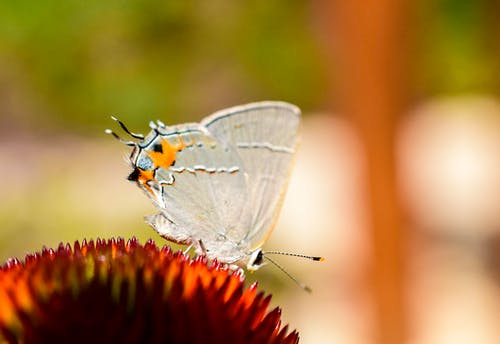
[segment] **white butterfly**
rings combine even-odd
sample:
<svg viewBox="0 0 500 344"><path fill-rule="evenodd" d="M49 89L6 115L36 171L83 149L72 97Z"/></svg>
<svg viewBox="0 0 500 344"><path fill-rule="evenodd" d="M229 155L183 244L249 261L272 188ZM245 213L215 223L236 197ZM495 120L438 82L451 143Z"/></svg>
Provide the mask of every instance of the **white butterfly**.
<svg viewBox="0 0 500 344"><path fill-rule="evenodd" d="M159 212L146 217L146 221L163 237L173 242L190 245L198 253L219 261L253 270L257 269L264 264L262 246L274 228L285 194L295 154L301 114L298 107L284 102L266 101L234 107L217 112L205 118L199 123L194 123L166 126L161 122L150 123L152 130L146 137L130 132L121 121L117 121L127 133L140 141L124 141L111 131L106 130L124 143L134 147L130 159L133 170L128 179L137 183L153 201ZM320 261L321 257L307 257Z"/></svg>

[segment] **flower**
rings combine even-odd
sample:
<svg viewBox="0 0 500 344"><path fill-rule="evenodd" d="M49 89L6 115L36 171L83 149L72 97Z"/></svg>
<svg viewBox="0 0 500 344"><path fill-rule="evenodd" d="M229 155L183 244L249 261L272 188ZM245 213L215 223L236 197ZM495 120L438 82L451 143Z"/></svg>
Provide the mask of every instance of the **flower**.
<svg viewBox="0 0 500 344"><path fill-rule="evenodd" d="M134 343L153 342L184 343L298 343L298 332L287 333L288 326L281 327L279 307L268 312L271 297L258 292L255 284L245 288L241 273L229 271L226 265L215 262L208 262L203 256L192 259L180 252L173 253L170 247L158 248L151 239L143 246L134 238L126 242L122 239L117 239L76 242L73 246L60 244L56 250L43 248L41 253L26 256L24 264L12 258L0 270L0 342L106 342Z"/></svg>

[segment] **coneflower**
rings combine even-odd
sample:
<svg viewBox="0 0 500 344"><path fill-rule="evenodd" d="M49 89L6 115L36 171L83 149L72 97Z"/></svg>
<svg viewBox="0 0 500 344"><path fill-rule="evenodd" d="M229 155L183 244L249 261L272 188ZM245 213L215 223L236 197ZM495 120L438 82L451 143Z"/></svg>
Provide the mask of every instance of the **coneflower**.
<svg viewBox="0 0 500 344"><path fill-rule="evenodd" d="M180 252L174 254L168 246L160 249L150 240L143 246L134 238L126 242L122 239L100 240L65 245L61 244L56 250L43 248L41 252L26 256L23 263L13 258L0 268L0 342L25 343L170 343L298 343L298 332L287 333L287 326L281 327L279 308L267 311L271 297L258 292L255 284L245 288L243 278L239 273L229 271L226 265L208 261L202 257L192 259Z"/></svg>

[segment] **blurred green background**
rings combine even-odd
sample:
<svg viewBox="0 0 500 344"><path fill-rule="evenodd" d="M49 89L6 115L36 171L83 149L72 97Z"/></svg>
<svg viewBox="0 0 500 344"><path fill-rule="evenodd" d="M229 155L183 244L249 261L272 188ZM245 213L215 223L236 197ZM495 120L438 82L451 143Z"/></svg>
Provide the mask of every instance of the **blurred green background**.
<svg viewBox="0 0 500 344"><path fill-rule="evenodd" d="M167 124L198 120L219 109L252 101L271 99L288 101L301 106L306 122L319 114L335 119L336 128L349 127L349 115L342 114L340 89L342 48L335 43L347 33L336 27L336 18L328 1L169 1L135 0L108 1L82 0L52 1L0 1L0 162L3 172L0 187L0 261L40 249L43 244L54 248L58 243L99 237L136 236L143 242L152 236L161 246L164 242L143 221L143 216L155 212L149 201L133 184L125 180L130 168L122 157L128 157L128 149L104 134L104 129L117 127L109 115L118 116L132 131L147 133L149 120L160 119ZM400 118L406 118L415 109L433 100L447 99L466 100L472 95L489 98L497 109L500 90L500 31L498 27L499 1L423 0L408 3L408 13L402 17L397 29L405 40L405 68L410 107ZM310 305L316 317L331 320L331 314L317 312L330 288L345 288L346 294L339 293L332 308L339 309L337 333L343 342L368 343L370 330L364 327L370 316L362 302L364 284L359 267L366 263L366 245L361 244L344 258L338 258L336 250L357 241L348 235L355 229L336 224L342 240L336 243L326 241L318 233L319 251L327 245L335 265L317 269L316 285L323 286L324 294L314 301L293 300L294 285L275 269L263 269L249 278L262 280L262 284L281 291L276 300L288 303L294 326L304 329L305 338L326 339L319 334L332 329L292 314L308 314L304 309ZM331 167L314 169L326 171L322 178L301 180L306 187L322 189L323 183L346 165L353 168L346 176L356 176L362 163L349 165L338 161ZM350 137L350 130L325 132L323 136L315 134L328 125L320 124L305 137L321 137L317 147L333 148L325 143L331 136ZM432 118L448 118L458 106L454 103L433 111ZM352 160L356 160L356 139L338 144ZM286 249L290 246L279 241L288 235L276 233L271 240L270 248ZM482 105L473 102L465 117L480 117L483 113ZM423 232L436 225L413 218L409 223ZM310 265L287 260L288 265L305 274ZM488 119L486 127L498 120L498 111L492 109L493 119ZM305 253L322 254L312 245L304 248ZM487 225L497 238L500 224ZM463 240L453 234L444 241L448 243ZM350 209L353 218L365 210ZM422 252L434 252L424 243ZM334 227L324 226L324 236ZM327 160L328 151L316 161ZM421 339L412 343L435 343ZM471 253L469 245L461 253ZM493 270L500 271L494 259ZM345 194L339 193L342 205ZM500 302L498 291L494 302ZM411 321L419 323L415 314Z"/></svg>
<svg viewBox="0 0 500 344"><path fill-rule="evenodd" d="M28 103L34 107L31 120L39 127L58 126L69 130L90 133L102 127L109 114L119 114L124 121L134 127L142 125L152 116L160 116L167 122L198 118L202 114L216 110L222 105L241 103L263 98L290 99L309 108L321 103L325 96L325 65L307 9L307 1L257 1L244 4L225 1L72 1L22 2L7 1L0 5L0 26L2 62L6 75L2 78L12 92L21 92Z"/></svg>
<svg viewBox="0 0 500 344"><path fill-rule="evenodd" d="M2 118L2 129L8 130L12 122L34 128L51 128L93 134L102 127L109 114L117 114L132 127L140 127L152 116L160 116L166 123L195 118L229 104L242 103L257 99L286 99L301 105L305 111L323 108L335 83L329 71L336 66L328 66L324 46L330 39L324 31L326 19L321 16L321 6L307 1L255 1L249 2L213 1L69 1L3 1L0 5L0 47L1 85L4 102ZM419 95L476 91L498 91L498 45L498 33L493 1L440 0L436 1L419 1L414 6L414 22L404 23L403 28L416 43L410 61L413 70L417 70L415 86ZM12 103L12 97L21 104Z"/></svg>
<svg viewBox="0 0 500 344"><path fill-rule="evenodd" d="M0 4L0 131L4 137L2 163L13 177L5 182L0 213L0 258L19 256L44 244L49 245L89 237L118 235L127 236L136 235L144 239L156 234L143 225L142 216L154 210L139 190L123 180L129 169L120 157L128 155L125 148L103 133L104 128L116 125L109 118L114 114L136 131L147 133L149 120L160 119L168 124L196 120L223 107L263 99L285 99L309 108L317 107L326 97L325 63L316 37L306 2L261 1L244 4L225 1L206 2L190 1L7 1ZM129 187L125 203L121 192Z"/></svg>

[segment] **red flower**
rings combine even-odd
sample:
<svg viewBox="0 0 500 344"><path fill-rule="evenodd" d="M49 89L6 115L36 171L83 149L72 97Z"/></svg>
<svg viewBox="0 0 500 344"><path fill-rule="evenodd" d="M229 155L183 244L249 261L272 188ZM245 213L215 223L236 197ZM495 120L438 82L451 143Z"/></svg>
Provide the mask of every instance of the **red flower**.
<svg viewBox="0 0 500 344"><path fill-rule="evenodd" d="M209 263L202 257L192 260L181 253L173 253L169 247L159 248L150 240L143 246L133 239L125 243L123 239L103 241L98 239L95 243L91 241L75 242L74 247L60 244L57 250L43 249L41 254L27 255L24 264L14 259L0 269L0 341L33 343L46 342L91 342L144 343L148 342L171 343L298 343L298 335L296 331L287 334L287 326L281 329L279 308L268 312L270 297L256 291L256 284L244 289L243 278L239 274L230 272L225 265L214 262Z"/></svg>

